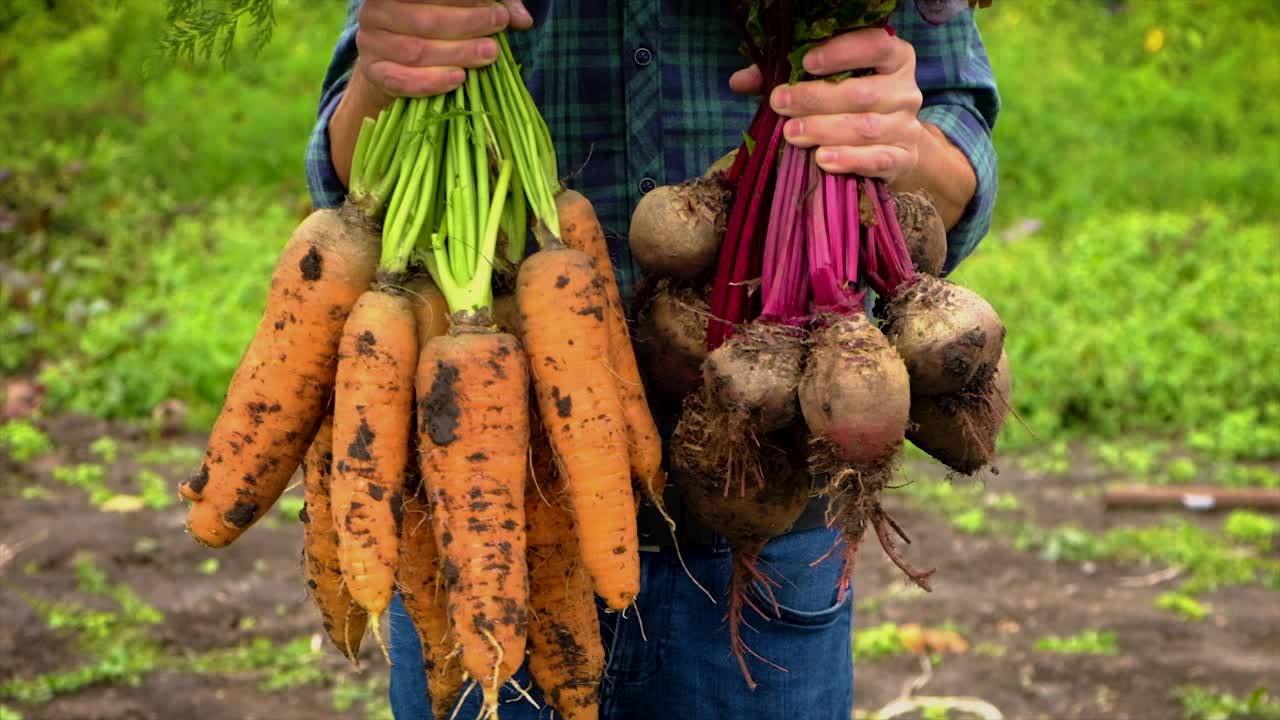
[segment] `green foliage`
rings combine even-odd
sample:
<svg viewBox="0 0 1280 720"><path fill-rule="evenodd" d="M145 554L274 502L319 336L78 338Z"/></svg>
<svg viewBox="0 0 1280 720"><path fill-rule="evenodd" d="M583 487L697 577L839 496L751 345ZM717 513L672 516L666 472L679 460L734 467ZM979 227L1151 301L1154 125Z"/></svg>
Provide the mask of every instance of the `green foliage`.
<svg viewBox="0 0 1280 720"><path fill-rule="evenodd" d="M1048 636L1038 639L1033 647L1038 650L1065 654L1114 655L1118 653L1118 649L1115 632L1089 629L1072 636L1061 637L1057 636Z"/></svg>
<svg viewBox="0 0 1280 720"><path fill-rule="evenodd" d="M110 499L115 494L107 486L105 480L105 471L102 465L95 464L80 464L54 467L53 478L58 481L83 490L88 493L90 502L95 505L100 505Z"/></svg>
<svg viewBox="0 0 1280 720"><path fill-rule="evenodd" d="M168 56L188 57L191 61L201 57L207 58L216 53L226 63L233 52L241 21L246 15L254 31L253 42L254 50L260 52L269 42L275 22L273 0L224 0L213 7L205 0L167 0L169 29L162 42L162 47Z"/></svg>
<svg viewBox="0 0 1280 720"><path fill-rule="evenodd" d="M216 650L194 658L189 666L192 671L205 674L235 674L251 672L261 675L258 687L265 692L278 692L302 686L323 684L327 679L327 674L320 665L324 656L321 647L314 646L309 637L300 637L283 644L273 643L269 638L257 637L248 644L228 649Z"/></svg>
<svg viewBox="0 0 1280 720"><path fill-rule="evenodd" d="M0 204L15 207L21 242L0 229L0 261L22 273L34 285L28 293L0 291L0 373L43 366L51 410L68 408L110 417L144 417L159 402L173 396L186 402L196 427L210 423L231 373L255 327L275 258L304 207L303 149L314 120L319 81L342 19L342 10L291 4L280 8L281 31L253 65L233 61L225 70L171 61L144 78L141 69L158 47L137 38L158 38L166 21L159 3L125 0L117 3L76 4L78 14L32 2L19 22L0 33L0 125L6 128L8 182L0 185Z"/></svg>
<svg viewBox="0 0 1280 720"><path fill-rule="evenodd" d="M1267 349L1280 344L1280 326L1259 309L1273 305L1280 288L1274 209L1280 184L1280 135L1273 130L1278 98L1255 89L1280 85L1280 54L1258 51L1280 43L1280 4L1265 0L1224 3L1164 1L1114 3L1047 0L997 3L977 16L1004 99L994 135L1000 158L1000 185L994 233L954 276L991 300L1008 324L1016 406L1041 442L1071 431L1114 437L1133 430L1188 433L1193 444L1228 457L1280 456L1280 375L1270 371ZM1038 234L1003 242L998 233L1026 218L1042 223ZM1004 441L1009 447L1035 442L1013 421Z"/></svg>
<svg viewBox="0 0 1280 720"><path fill-rule="evenodd" d="M1163 592L1155 600L1156 607L1174 612L1190 620L1197 621L1203 620L1210 613L1209 608L1195 598L1186 594L1178 592Z"/></svg>
<svg viewBox="0 0 1280 720"><path fill-rule="evenodd" d="M4 705L0 705L0 720L24 720L23 714Z"/></svg>
<svg viewBox="0 0 1280 720"><path fill-rule="evenodd" d="M997 2L976 15L1004 100L995 131L1001 170L996 227L1007 227L1028 216L1045 222L1044 237L1029 241L1055 248L1062 234L1070 235L1081 220L1102 218L1138 209L1194 214L1207 206L1220 208L1244 224L1273 219L1280 179L1280 137L1273 129L1277 98L1256 89L1280 86L1280 54L1263 50L1280 45L1280 4L1267 0L1208 1L1148 0L1117 3L1070 0L1037 0L1033 2ZM1126 315L1130 308L1113 300L1124 297L1121 287L1094 297L1092 310L1078 319L1098 318L1101 311ZM1098 253L1128 242L1123 236L1099 240ZM1231 266L1213 254L1196 256L1224 271ZM1137 278L1157 276L1153 268L1133 265ZM1062 248L1056 259L1072 265L1071 253ZM1207 309L1218 300L1211 295L1201 295ZM1006 249L979 250L979 254L1003 255ZM1142 303L1158 308L1159 300L1143 298ZM1175 244L1169 254L1186 253Z"/></svg>
<svg viewBox="0 0 1280 720"><path fill-rule="evenodd" d="M1160 562L1181 567L1186 574L1181 592L1193 595L1233 585L1259 584L1280 589L1280 562L1238 545L1226 542L1219 536L1183 519L1176 519L1155 526L1118 528L1096 535L1069 525L1045 530L1027 524L1021 527L1016 543L1019 549L1039 549L1045 559L1078 562L1090 560L1107 560L1132 563Z"/></svg>
<svg viewBox="0 0 1280 720"><path fill-rule="evenodd" d="M156 668L162 657L160 649L145 633L145 627L162 623L164 619L160 612L140 599L127 584L110 584L103 572L89 559L79 559L75 565L79 591L85 595L112 599L119 610L89 609L74 601L65 599L53 602L32 598L28 601L51 630L71 637L79 649L87 655L88 662L76 668L45 673L29 678L12 679L0 685L0 697L26 703L44 703L59 695L71 693L93 685L107 683L137 685L145 675Z"/></svg>
<svg viewBox="0 0 1280 720"><path fill-rule="evenodd" d="M155 510L161 510L171 506L176 502L174 489L166 479L153 471L144 469L139 472L137 477L140 487L140 494L146 507Z"/></svg>
<svg viewBox="0 0 1280 720"><path fill-rule="evenodd" d="M1189 686L1178 689L1178 695L1183 705L1183 720L1280 720L1280 698L1272 698L1266 688L1257 688L1245 698L1239 698L1229 693L1215 693L1199 687Z"/></svg>
<svg viewBox="0 0 1280 720"><path fill-rule="evenodd" d="M1161 432L1184 430L1222 439L1215 426L1231 424L1233 440L1209 443L1221 455L1252 457L1280 454L1280 375L1271 371L1270 348L1280 346L1280 325L1257 313L1280 293L1280 255L1273 250L1278 227L1264 224L1238 225L1216 210L1198 216L1128 212L1085 221L1068 235L1049 242L1028 241L1004 247L961 269L956 278L993 301L1010 330L1006 343L1013 369L1015 405L1032 430L1042 439L1073 431L1115 436L1136 431ZM1010 422L1006 439L1026 445L1030 439L1018 423ZM1145 458L1128 458L1138 471L1146 468Z"/></svg>
<svg viewBox="0 0 1280 720"><path fill-rule="evenodd" d="M853 634L853 655L856 662L874 660L889 657L908 652L901 639L898 625L894 623L884 623L877 626L856 630Z"/></svg>
<svg viewBox="0 0 1280 720"><path fill-rule="evenodd" d="M286 519L290 521L296 521L300 512L305 505L305 501L301 496L295 495L285 495L279 499L277 506L281 515Z"/></svg>
<svg viewBox="0 0 1280 720"><path fill-rule="evenodd" d="M1230 537L1240 542L1250 544L1264 550L1271 546L1273 537L1280 533L1280 521L1266 515L1246 510L1236 510L1231 512L1224 523L1223 530Z"/></svg>
<svg viewBox="0 0 1280 720"><path fill-rule="evenodd" d="M20 462L29 461L40 455L49 452L52 448L52 443L48 436L33 424L24 420L11 420L0 425L0 447L13 459Z"/></svg>
<svg viewBox="0 0 1280 720"><path fill-rule="evenodd" d="M91 443L89 449L91 453L95 455L103 462L107 464L111 464L115 462L119 451L118 444L115 439L109 436L104 436L98 438Z"/></svg>

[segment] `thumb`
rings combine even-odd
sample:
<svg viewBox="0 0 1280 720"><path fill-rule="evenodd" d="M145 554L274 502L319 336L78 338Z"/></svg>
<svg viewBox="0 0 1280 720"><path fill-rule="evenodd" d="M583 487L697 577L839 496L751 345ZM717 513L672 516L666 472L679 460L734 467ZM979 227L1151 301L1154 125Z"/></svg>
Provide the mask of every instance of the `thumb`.
<svg viewBox="0 0 1280 720"><path fill-rule="evenodd" d="M730 88L735 92L746 95L758 95L762 93L764 85L762 73L755 64L733 73L729 81Z"/></svg>
<svg viewBox="0 0 1280 720"><path fill-rule="evenodd" d="M527 30L533 26L533 18L521 0L503 0L510 13L510 26L515 29L520 30Z"/></svg>

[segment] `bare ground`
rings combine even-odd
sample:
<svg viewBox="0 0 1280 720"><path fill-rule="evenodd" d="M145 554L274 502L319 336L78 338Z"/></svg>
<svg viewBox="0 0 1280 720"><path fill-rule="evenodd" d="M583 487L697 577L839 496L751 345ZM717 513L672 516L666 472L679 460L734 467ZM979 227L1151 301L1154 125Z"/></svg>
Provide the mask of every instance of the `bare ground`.
<svg viewBox="0 0 1280 720"><path fill-rule="evenodd" d="M128 426L68 415L44 423L58 450L29 464L0 460L0 684L85 665L85 655L65 633L51 631L32 603L67 600L111 610L111 602L78 591L75 563L90 557L113 583L125 582L166 619L146 632L168 661L133 684L104 681L36 705L0 700L27 718L121 720L197 717L203 720L270 718L361 717L363 704L343 713L334 709L332 683L375 683L386 675L375 648L365 647L361 669L350 668L332 651L313 661L329 682L267 693L259 689L264 673L194 673L180 660L263 637L281 643L315 634L320 623L302 588L299 529L279 512L227 550L211 553L183 536L184 508L106 513L90 503L85 492L51 479L54 466L97 461L87 449L94 439L111 435L121 446L120 458L108 467L107 484L117 492L138 493L136 451L176 444L201 448L202 437L150 438ZM952 627L971 644L966 654L945 656L922 677L922 659L908 654L857 664L857 706L863 711L884 707L913 679L924 680L916 695L973 697L989 703L1010 719L1068 718L1163 719L1182 716L1175 688L1191 684L1239 695L1280 680L1280 596L1259 587L1228 588L1203 596L1213 614L1196 623L1154 606L1155 597L1173 586L1164 568L1049 562L1033 552L1016 550L1009 537L967 535L956 531L944 518L908 503L905 494L890 492L885 502L914 540L907 553L914 563L938 567L932 594L910 591L874 545L865 545L857 571L858 628L890 622ZM999 476L987 479L987 491L1014 494L1026 514L1045 527L1071 520L1090 530L1157 522L1157 514L1105 514L1091 492L1104 478L1081 463L1070 477L1032 477L1009 462ZM1119 651L1114 655L1062 655L1034 649L1035 640L1047 635L1073 635L1087 629L1115 631ZM154 467L174 486L189 466ZM938 473L915 474L918 482L943 482ZM23 488L44 487L44 497L24 497ZM206 564L211 556L219 558L215 572Z"/></svg>

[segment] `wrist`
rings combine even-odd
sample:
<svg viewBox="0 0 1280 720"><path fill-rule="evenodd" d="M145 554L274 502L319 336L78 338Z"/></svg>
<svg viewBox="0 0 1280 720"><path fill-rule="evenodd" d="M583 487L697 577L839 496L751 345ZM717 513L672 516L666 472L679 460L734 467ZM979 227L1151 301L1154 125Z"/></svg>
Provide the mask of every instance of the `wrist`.
<svg viewBox="0 0 1280 720"><path fill-rule="evenodd" d="M891 185L892 191L926 191L931 197L947 229L952 229L960 220L977 190L977 177L967 157L962 150L951 142L939 127L927 122L922 122L921 140L918 152L918 162L912 170L898 177Z"/></svg>
<svg viewBox="0 0 1280 720"><path fill-rule="evenodd" d="M394 101L394 97L386 93L369 81L363 70L365 64L357 59L346 87L329 121L328 130L330 145L330 156L334 169L344 186L349 187L351 166L356 143L364 118L376 118L378 113Z"/></svg>

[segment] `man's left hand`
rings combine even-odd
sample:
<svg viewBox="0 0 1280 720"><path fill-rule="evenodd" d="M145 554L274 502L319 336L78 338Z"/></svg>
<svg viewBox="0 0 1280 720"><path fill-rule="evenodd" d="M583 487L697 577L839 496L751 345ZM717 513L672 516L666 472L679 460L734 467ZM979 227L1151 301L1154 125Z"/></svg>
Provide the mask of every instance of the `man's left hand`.
<svg viewBox="0 0 1280 720"><path fill-rule="evenodd" d="M879 177L890 183L917 168L922 144L930 138L917 116L923 99L915 78L916 53L910 44L880 28L866 28L840 35L809 51L804 58L804 69L814 76L828 76L849 70L874 69L875 74L833 82L821 79L781 85L773 90L770 101L775 111L788 119L784 128L786 140L797 147L818 147L816 159L820 167L831 173L853 173L868 177ZM737 92L755 95L763 90L763 78L757 66L734 73L729 85Z"/></svg>

